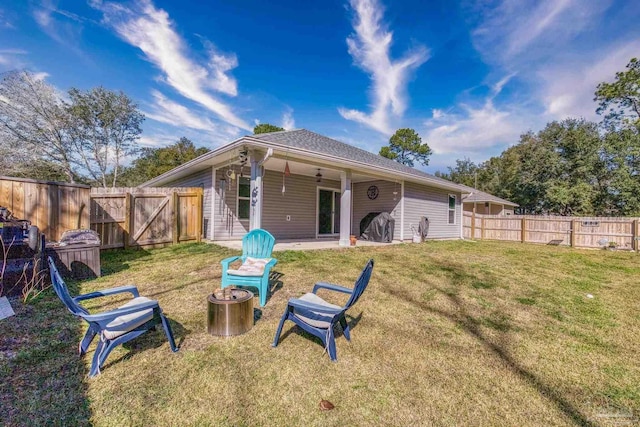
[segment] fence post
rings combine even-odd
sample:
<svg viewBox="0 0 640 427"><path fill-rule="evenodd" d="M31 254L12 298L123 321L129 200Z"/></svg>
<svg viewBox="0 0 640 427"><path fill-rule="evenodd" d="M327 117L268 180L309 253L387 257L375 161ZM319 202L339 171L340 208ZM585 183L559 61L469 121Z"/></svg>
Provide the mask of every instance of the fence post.
<svg viewBox="0 0 640 427"><path fill-rule="evenodd" d="M173 225L172 229L173 239L173 244L179 244L179 197L177 192L173 190L172 195L172 219Z"/></svg>
<svg viewBox="0 0 640 427"><path fill-rule="evenodd" d="M639 220L635 219L632 222L632 248L634 251L638 251L638 221Z"/></svg>
<svg viewBox="0 0 640 427"><path fill-rule="evenodd" d="M475 205L472 212L471 221L471 236L470 236L472 240L475 240Z"/></svg>
<svg viewBox="0 0 640 427"><path fill-rule="evenodd" d="M576 236L577 222L576 220L572 220L571 223L571 228L570 245L571 247L575 247L576 243Z"/></svg>
<svg viewBox="0 0 640 427"><path fill-rule="evenodd" d="M123 231L124 248L128 249L130 244L131 226L131 222L132 214L131 216L132 204L132 196L130 192L125 192L125 215Z"/></svg>
<svg viewBox="0 0 640 427"><path fill-rule="evenodd" d="M197 203L197 221L196 240L198 243L201 242L203 233L203 190L198 192Z"/></svg>
<svg viewBox="0 0 640 427"><path fill-rule="evenodd" d="M526 239L526 218L523 216L521 220L521 243L525 243Z"/></svg>
<svg viewBox="0 0 640 427"><path fill-rule="evenodd" d="M484 240L485 236L485 220L484 215L481 219L481 240Z"/></svg>

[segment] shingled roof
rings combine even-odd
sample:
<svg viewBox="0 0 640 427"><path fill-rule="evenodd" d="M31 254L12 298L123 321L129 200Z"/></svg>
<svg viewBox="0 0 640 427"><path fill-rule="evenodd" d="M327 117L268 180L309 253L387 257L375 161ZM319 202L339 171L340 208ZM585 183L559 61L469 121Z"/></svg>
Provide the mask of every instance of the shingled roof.
<svg viewBox="0 0 640 427"><path fill-rule="evenodd" d="M471 202L475 202L480 203L489 202L501 204L509 206L518 207L518 204L505 199L503 199L493 195L467 186L461 185L463 187L467 189L470 194L463 198L463 203Z"/></svg>
<svg viewBox="0 0 640 427"><path fill-rule="evenodd" d="M305 150L311 152L337 157L345 161L362 162L374 167L378 167L411 175L447 186L464 187L457 184L443 179L370 152L305 129L296 129L298 130L283 131L252 135L248 135L248 137L271 143L278 144L283 146Z"/></svg>

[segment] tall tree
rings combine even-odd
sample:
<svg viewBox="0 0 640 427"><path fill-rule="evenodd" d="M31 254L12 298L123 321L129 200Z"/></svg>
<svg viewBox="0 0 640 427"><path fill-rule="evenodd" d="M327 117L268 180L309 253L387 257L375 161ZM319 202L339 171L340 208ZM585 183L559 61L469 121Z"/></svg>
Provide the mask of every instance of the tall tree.
<svg viewBox="0 0 640 427"><path fill-rule="evenodd" d="M632 126L640 130L640 61L636 58L632 58L626 67L627 71L617 72L613 83L602 82L597 87L594 100L600 103L597 110L598 114L605 114L605 124L616 127L621 127Z"/></svg>
<svg viewBox="0 0 640 427"><path fill-rule="evenodd" d="M266 123L262 123L255 126L253 131L255 135L256 134L267 133L280 131L284 131L286 129L277 126Z"/></svg>
<svg viewBox="0 0 640 427"><path fill-rule="evenodd" d="M144 116L138 109L136 104L123 92L113 92L102 87L98 87L85 92L72 88L69 92L71 102L68 108L72 122L72 133L75 149L79 156L82 166L93 179L105 188L109 185L115 187L122 162L125 157L135 154L139 150L138 141ZM107 182L107 177L111 177L111 182Z"/></svg>
<svg viewBox="0 0 640 427"><path fill-rule="evenodd" d="M391 159L408 166L413 167L415 161L426 166L429 162L429 156L433 153L427 143L422 144L422 139L414 129L407 128L403 128L397 130L393 136L389 139L389 145L381 148L379 155Z"/></svg>
<svg viewBox="0 0 640 427"><path fill-rule="evenodd" d="M448 173L444 173L437 171L434 175L461 184L476 188L478 168L478 166L468 158L461 159L456 160L456 167L448 167Z"/></svg>
<svg viewBox="0 0 640 427"><path fill-rule="evenodd" d="M38 169L31 166L40 162L45 162L62 171L69 182L75 182L77 174L74 163L73 142L69 130L69 117L66 106L54 89L41 78L27 71L11 71L3 75L0 84L0 147L4 153L2 157L12 163L12 168L3 168L7 173L16 168L22 172L29 170L33 173L32 178L46 178L38 175Z"/></svg>
<svg viewBox="0 0 640 427"><path fill-rule="evenodd" d="M132 186L136 186L168 171L209 151L206 147L196 148L192 141L183 137L175 143L166 147L158 148L142 148L140 157L133 161L132 166L125 169L121 175L119 182L123 185Z"/></svg>

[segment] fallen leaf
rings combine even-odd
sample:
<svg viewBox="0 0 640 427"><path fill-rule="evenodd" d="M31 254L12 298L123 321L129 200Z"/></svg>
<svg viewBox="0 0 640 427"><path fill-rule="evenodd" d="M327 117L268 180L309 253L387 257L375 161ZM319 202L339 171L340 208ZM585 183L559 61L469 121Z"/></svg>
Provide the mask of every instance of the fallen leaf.
<svg viewBox="0 0 640 427"><path fill-rule="evenodd" d="M334 409L335 406L330 402L327 400L321 400L320 403L320 409L323 410L330 410Z"/></svg>

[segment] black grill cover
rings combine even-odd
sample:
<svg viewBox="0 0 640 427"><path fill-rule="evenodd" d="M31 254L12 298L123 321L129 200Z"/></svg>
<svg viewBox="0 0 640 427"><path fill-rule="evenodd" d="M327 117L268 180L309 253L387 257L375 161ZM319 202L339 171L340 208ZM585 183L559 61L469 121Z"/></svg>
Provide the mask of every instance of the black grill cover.
<svg viewBox="0 0 640 427"><path fill-rule="evenodd" d="M366 215L360 222L360 239L365 240L378 242L391 243L393 239L395 220L388 212L373 212Z"/></svg>
<svg viewBox="0 0 640 427"><path fill-rule="evenodd" d="M429 229L429 222L428 218L423 216L420 221L418 228L418 231L423 241L424 240L428 237L427 236Z"/></svg>

